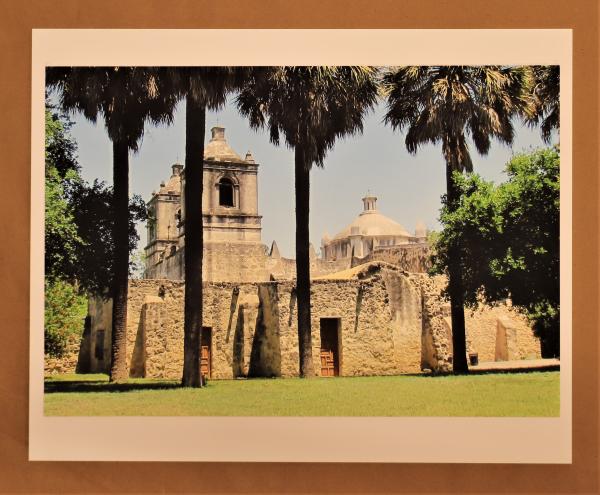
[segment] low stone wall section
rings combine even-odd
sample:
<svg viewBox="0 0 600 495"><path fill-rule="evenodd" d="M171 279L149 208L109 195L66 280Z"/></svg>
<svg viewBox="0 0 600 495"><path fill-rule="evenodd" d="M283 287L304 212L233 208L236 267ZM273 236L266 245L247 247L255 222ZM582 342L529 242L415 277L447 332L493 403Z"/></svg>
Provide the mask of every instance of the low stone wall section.
<svg viewBox="0 0 600 495"><path fill-rule="evenodd" d="M431 251L427 243L421 243L417 244L408 244L384 247L377 247L366 256L362 258L352 257L351 266L353 267L370 262L377 261L388 263L397 267L401 270L413 273L427 273L431 265L430 259Z"/></svg>
<svg viewBox="0 0 600 495"><path fill-rule="evenodd" d="M350 277L313 280L311 290L312 350L315 373L320 374L321 318L333 318L339 321L339 366L341 375L388 375L426 370L445 371L451 370L452 346L449 303L440 295L446 283L445 278L405 272L381 262L353 270ZM224 282L204 284L203 303L203 325L212 332L211 378L218 379L252 376L298 376L298 359L297 301L294 281L244 283ZM183 324L184 282L142 279L130 281L127 328L127 363L131 376L181 379L183 360ZM477 352L480 362L502 359L540 358L539 344L525 318L513 308L503 305L492 307L482 305L474 311L465 310L468 352ZM106 320L110 312L99 303L93 303L88 339L84 338L80 353L80 365L87 359L87 371L95 372L108 369L106 361L94 360L98 329L104 330L104 357L110 356L110 335Z"/></svg>

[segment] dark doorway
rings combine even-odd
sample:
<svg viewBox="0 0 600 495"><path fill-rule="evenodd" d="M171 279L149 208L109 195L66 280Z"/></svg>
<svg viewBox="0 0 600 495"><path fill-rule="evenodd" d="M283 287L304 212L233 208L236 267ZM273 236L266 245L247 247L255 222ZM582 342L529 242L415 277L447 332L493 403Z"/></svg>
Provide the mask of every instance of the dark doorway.
<svg viewBox="0 0 600 495"><path fill-rule="evenodd" d="M97 360L102 361L104 360L104 342L105 330L97 330L96 333L95 351L94 355Z"/></svg>
<svg viewBox="0 0 600 495"><path fill-rule="evenodd" d="M211 373L212 371L211 360L212 338L212 327L203 327L202 331L201 340L200 370L202 376L208 378L212 377Z"/></svg>
<svg viewBox="0 0 600 495"><path fill-rule="evenodd" d="M340 318L321 318L320 323L321 349L320 347L321 369L321 376L339 376L340 372L340 322Z"/></svg>

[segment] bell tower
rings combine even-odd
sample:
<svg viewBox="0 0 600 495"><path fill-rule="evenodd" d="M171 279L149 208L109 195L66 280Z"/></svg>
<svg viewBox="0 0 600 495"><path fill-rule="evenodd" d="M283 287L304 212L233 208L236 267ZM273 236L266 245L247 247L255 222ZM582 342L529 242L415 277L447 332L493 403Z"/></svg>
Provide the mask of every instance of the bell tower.
<svg viewBox="0 0 600 495"><path fill-rule="evenodd" d="M261 241L261 217L258 213L258 165L249 151L243 159L230 147L225 137L225 127L216 126L211 129L211 137L204 149L203 188L203 280L208 281L227 281L242 282L267 280L265 260L265 249ZM180 280L184 277L185 221L185 170L177 163L173 168L173 175L167 184L161 184L160 194L155 194L148 204L151 212L159 212L148 223L149 239L154 232L166 230L159 243L155 239L146 247L147 261L146 277L151 278L164 278ZM168 213L162 214L163 207L158 205L171 201ZM176 239L170 236L177 228Z"/></svg>
<svg viewBox="0 0 600 495"><path fill-rule="evenodd" d="M258 213L258 166L249 151L243 159L229 146L226 140L224 127L216 126L211 129L211 138L205 147L204 162L204 192L203 203L204 225L204 242L261 243L261 217Z"/></svg>

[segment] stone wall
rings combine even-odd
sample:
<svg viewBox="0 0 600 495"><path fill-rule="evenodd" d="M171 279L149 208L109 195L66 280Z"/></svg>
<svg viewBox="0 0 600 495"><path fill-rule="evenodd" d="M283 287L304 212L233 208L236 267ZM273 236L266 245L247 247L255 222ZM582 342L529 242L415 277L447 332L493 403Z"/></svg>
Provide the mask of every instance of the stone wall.
<svg viewBox="0 0 600 495"><path fill-rule="evenodd" d="M211 282L259 282L271 280L292 280L296 278L296 260L282 257L278 254L267 255L265 245L256 243L205 242L204 247L203 260L204 280ZM144 278L153 279L184 280L184 246L172 251L168 248L162 256L157 257L158 261L154 264L146 268ZM312 278L334 273L349 268L353 260L349 258L332 261L322 259L313 254L310 258L310 270ZM412 265L405 263L407 267L418 267L413 260Z"/></svg>
<svg viewBox="0 0 600 495"><path fill-rule="evenodd" d="M523 359L537 359L542 357L539 340L535 335L526 317L516 309L505 303L491 305L480 304L476 309L465 308L465 318L467 353L477 353L479 362ZM452 330L449 301L445 299L442 293L448 281L444 276L432 277L419 275L421 289L423 294L423 312L422 367L438 371L449 371L452 367L453 348L452 343Z"/></svg>
<svg viewBox="0 0 600 495"><path fill-rule="evenodd" d="M339 372L345 376L398 374L423 370L446 371L451 368L452 350L449 305L440 294L446 283L445 278L405 272L379 261L312 281L311 291L312 349L315 372L320 375L321 321L325 318L337 319L339 340ZM284 281L249 283L204 283L203 318L205 330L212 332L211 379L221 379L249 376L298 376L297 304L294 281ZM129 290L127 345L127 363L131 376L140 376L177 379L181 377L183 358L183 282L163 280L131 280ZM480 360L540 358L539 344L523 316L507 305L494 307L482 306L474 311L466 311L468 351L478 353ZM90 303L95 315L91 320L90 338L83 340L90 346L96 341L92 336L100 326L107 330L105 318L108 313ZM81 355L94 355L94 348L85 352L83 344ZM89 370L100 370L98 360Z"/></svg>
<svg viewBox="0 0 600 495"><path fill-rule="evenodd" d="M80 347L76 371L79 373L106 373L110 372L111 356L112 309L112 299L108 299L104 300L98 297L91 297L88 302L88 313Z"/></svg>
<svg viewBox="0 0 600 495"><path fill-rule="evenodd" d="M212 282L227 282L231 281L242 282L267 281L269 277L266 262L267 258L264 245L259 243L204 242L203 261L203 279ZM156 264L148 268L144 276L148 279L154 279L183 280L185 274L184 269L184 247L180 247L172 254L166 254L164 258Z"/></svg>
<svg viewBox="0 0 600 495"><path fill-rule="evenodd" d="M184 280L184 248L177 248L174 254L168 251L164 253L164 255L157 257L158 261L154 264L147 263L143 278L152 279Z"/></svg>
<svg viewBox="0 0 600 495"><path fill-rule="evenodd" d="M382 261L393 265L408 272L417 273L426 273L429 269L431 265L429 258L431 253L428 243L420 243L418 244L408 244L384 247L377 247L363 258L353 257L351 263L352 267L374 261Z"/></svg>
<svg viewBox="0 0 600 495"><path fill-rule="evenodd" d="M79 350L81 346L81 336L71 336L68 341L65 351L62 357L58 358L45 354L44 359L44 372L45 376L56 374L71 373L75 373L76 371L79 355Z"/></svg>
<svg viewBox="0 0 600 495"><path fill-rule="evenodd" d="M280 257L271 257L266 258L266 270L269 274L272 280L292 280L296 278L296 263L295 259L291 259ZM311 257L310 262L310 273L312 278L335 273L350 267L350 258L333 261L329 261L315 257Z"/></svg>

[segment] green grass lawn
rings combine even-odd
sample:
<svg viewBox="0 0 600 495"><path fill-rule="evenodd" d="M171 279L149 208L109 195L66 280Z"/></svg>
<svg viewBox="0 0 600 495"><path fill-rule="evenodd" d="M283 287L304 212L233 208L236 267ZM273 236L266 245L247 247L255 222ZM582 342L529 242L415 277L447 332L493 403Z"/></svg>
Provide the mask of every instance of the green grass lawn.
<svg viewBox="0 0 600 495"><path fill-rule="evenodd" d="M45 380L45 414L59 416L120 416L124 415L181 416L513 416L559 416L559 372L530 372L526 373L503 373L462 376L407 376L319 378L304 380L295 378L210 381L203 389L182 389L173 381L142 379L132 379L126 384L109 384L107 375L61 375Z"/></svg>

